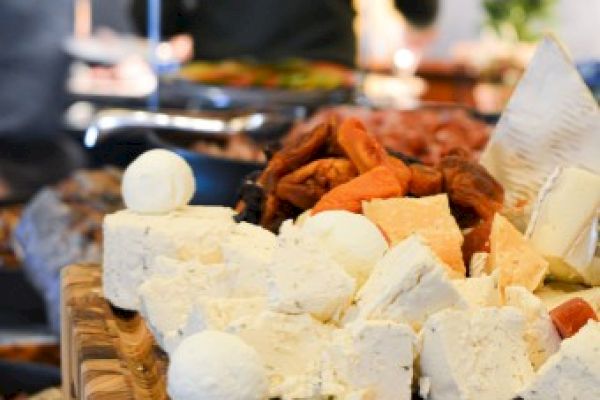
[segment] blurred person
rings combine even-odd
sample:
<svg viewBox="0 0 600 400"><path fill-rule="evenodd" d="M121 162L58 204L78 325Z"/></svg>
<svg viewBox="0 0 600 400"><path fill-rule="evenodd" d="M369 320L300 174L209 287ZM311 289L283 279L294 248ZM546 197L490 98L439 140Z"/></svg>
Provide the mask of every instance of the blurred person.
<svg viewBox="0 0 600 400"><path fill-rule="evenodd" d="M0 5L0 40L2 50L0 54L0 200L8 198L26 198L43 185L54 182L69 174L72 169L82 164L83 160L80 148L61 132L61 119L66 100L65 84L69 61L62 49L63 40L72 33L72 0L41 1L37 0L1 0Z"/></svg>
<svg viewBox="0 0 600 400"><path fill-rule="evenodd" d="M186 54L188 59L216 60L248 57L264 61L274 61L294 57L335 62L352 67L356 60L356 40L352 26L355 14L351 0L221 0L217 1L189 0L162 0L162 34L164 38L173 40L174 45L180 49L189 46L189 51L179 50L179 54ZM418 26L430 25L435 19L439 0L395 0L394 4L411 24ZM145 35L147 28L147 0L134 0L132 8L134 19L141 33Z"/></svg>

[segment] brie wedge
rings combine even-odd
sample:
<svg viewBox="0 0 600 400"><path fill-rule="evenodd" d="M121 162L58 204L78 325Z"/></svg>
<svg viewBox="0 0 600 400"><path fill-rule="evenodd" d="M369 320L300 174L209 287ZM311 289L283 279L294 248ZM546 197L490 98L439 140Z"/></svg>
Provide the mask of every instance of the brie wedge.
<svg viewBox="0 0 600 400"><path fill-rule="evenodd" d="M526 235L536 249L550 261L550 272L555 279L573 282L581 282L591 285L600 285L600 262L595 265L592 263L598 241L598 222L600 206L600 176L589 171L575 167L557 168L541 189L530 220Z"/></svg>
<svg viewBox="0 0 600 400"><path fill-rule="evenodd" d="M505 205L510 208L526 202L526 210L531 206L540 188L556 166L579 165L596 173L600 173L600 158L597 153L600 148L600 109L592 94L582 79L568 54L554 37L548 36L540 43L523 76L514 91L480 159L483 166L501 183L505 190Z"/></svg>

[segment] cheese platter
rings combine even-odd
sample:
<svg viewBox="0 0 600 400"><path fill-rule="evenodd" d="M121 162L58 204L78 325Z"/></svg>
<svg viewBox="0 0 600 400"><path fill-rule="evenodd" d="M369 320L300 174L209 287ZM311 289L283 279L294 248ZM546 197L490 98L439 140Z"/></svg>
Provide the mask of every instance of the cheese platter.
<svg viewBox="0 0 600 400"><path fill-rule="evenodd" d="M71 266L63 271L62 329L64 389L69 398L111 398L195 400L313 400L317 399L358 400L584 399L600 399L600 298L597 226L600 203L600 170L585 149L576 151L557 136L550 123L537 124L538 143L554 143L550 156L523 145L514 134L530 128L536 105L519 106L538 82L552 78L566 57L558 42L549 36L540 46L479 162L462 149L453 149L430 165L388 151L358 118L324 121L287 142L244 187L236 208L188 205L196 189L192 170L181 156L163 149L147 151L130 164L123 176L122 195L126 208L104 217L102 266ZM579 145L596 142L600 111L580 80L570 78L563 88L584 124L578 125ZM545 111L565 108L561 100L538 103ZM556 116L559 128L566 121Z"/></svg>

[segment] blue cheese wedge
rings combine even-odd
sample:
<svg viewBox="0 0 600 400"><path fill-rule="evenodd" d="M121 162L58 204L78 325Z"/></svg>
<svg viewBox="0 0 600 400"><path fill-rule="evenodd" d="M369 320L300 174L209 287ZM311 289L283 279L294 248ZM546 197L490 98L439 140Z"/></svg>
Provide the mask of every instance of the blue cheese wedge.
<svg viewBox="0 0 600 400"><path fill-rule="evenodd" d="M222 258L219 244L235 224L232 218L233 210L220 207L187 207L162 215L144 215L125 210L106 216L104 220L103 285L105 297L114 305L124 309L139 310L140 305L137 290L138 286L153 274L156 267L155 260L157 256L164 256L179 260L197 260L206 264L220 262Z"/></svg>
<svg viewBox="0 0 600 400"><path fill-rule="evenodd" d="M320 381L322 357L331 336L332 328L319 322L307 314L293 315L265 311L257 316L242 317L227 327L227 332L235 334L258 352L266 368L269 381L269 397L280 397L285 399L298 398L312 398L311 394L318 394L318 387L314 383Z"/></svg>
<svg viewBox="0 0 600 400"><path fill-rule="evenodd" d="M573 282L581 282L591 285L600 285L600 262L593 263L594 256L598 240L598 222L600 206L600 175L577 167L560 168L560 166L548 179L540 191L529 224L526 235L536 249L550 261L550 272L555 279Z"/></svg>
<svg viewBox="0 0 600 400"><path fill-rule="evenodd" d="M530 360L535 370L536 370L553 354L559 350L561 339L550 317L546 306L534 295L523 287L517 286L512 286L505 289L505 304L519 309L524 315L526 319L525 339L527 343Z"/></svg>
<svg viewBox="0 0 600 400"><path fill-rule="evenodd" d="M375 266L371 275L356 295L357 313L359 319L387 320L405 323L418 330L428 317L436 312L446 308L467 308L468 304L462 297L448 276L448 269L418 235L412 235L389 250Z"/></svg>
<svg viewBox="0 0 600 400"><path fill-rule="evenodd" d="M307 313L322 321L327 321L338 318L350 304L355 291L356 284L354 279L316 242L306 236L296 227L289 225L284 227L268 271L268 291L269 307L274 311L292 314L300 314Z"/></svg>
<svg viewBox="0 0 600 400"><path fill-rule="evenodd" d="M370 390L374 399L383 400L411 399L411 385L413 378L413 363L416 356L416 336L413 331L408 325L400 324L390 321L357 321L333 333L329 354L337 379L350 391Z"/></svg>
<svg viewBox="0 0 600 400"><path fill-rule="evenodd" d="M430 317L421 331L422 339L420 358L420 370L425 382L429 385L428 400L503 400L510 399L533 378L534 372L528 356L527 347L524 337L526 326L525 318L517 309L510 307L501 308L482 308L471 311L457 310L444 310Z"/></svg>
<svg viewBox="0 0 600 400"><path fill-rule="evenodd" d="M578 333L562 342L559 352L555 354L542 366L533 380L526 388L520 391L518 398L525 400L595 400L600 399L600 322L590 320Z"/></svg>

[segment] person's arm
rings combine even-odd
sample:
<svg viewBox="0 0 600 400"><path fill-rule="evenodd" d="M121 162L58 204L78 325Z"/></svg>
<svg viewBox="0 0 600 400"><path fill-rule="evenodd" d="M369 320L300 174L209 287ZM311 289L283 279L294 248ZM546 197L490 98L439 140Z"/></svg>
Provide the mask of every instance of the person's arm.
<svg viewBox="0 0 600 400"><path fill-rule="evenodd" d="M175 35L182 33L188 33L189 26L187 14L181 0L163 0L161 11L161 34L163 38L168 39ZM143 35L147 35L147 10L148 0L133 0L131 10L132 14L132 18L139 34Z"/></svg>
<svg viewBox="0 0 600 400"><path fill-rule="evenodd" d="M439 5L439 0L394 0L394 3L397 9L399 9L409 23L415 26L424 27L431 25L435 20L437 16Z"/></svg>

